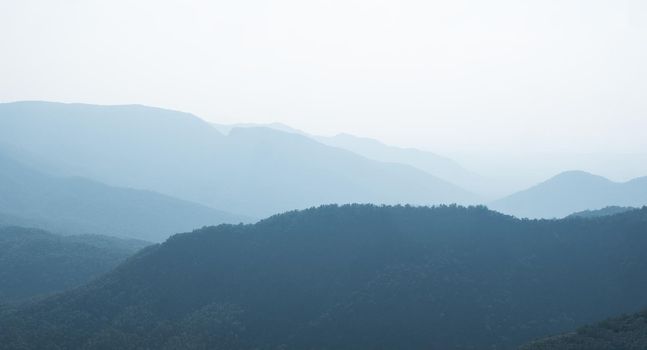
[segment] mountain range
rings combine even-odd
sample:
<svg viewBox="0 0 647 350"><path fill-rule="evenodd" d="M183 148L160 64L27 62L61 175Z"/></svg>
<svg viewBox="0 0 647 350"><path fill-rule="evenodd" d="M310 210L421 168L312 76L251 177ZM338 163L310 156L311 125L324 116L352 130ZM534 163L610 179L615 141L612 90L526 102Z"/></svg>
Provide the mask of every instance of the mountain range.
<svg viewBox="0 0 647 350"><path fill-rule="evenodd" d="M565 172L532 187L493 201L487 201L487 194L488 181L450 159L428 152L389 146L375 140L343 134L332 137L313 136L278 123L264 125L250 124L225 125L208 123L191 114L143 106L105 106L40 102L0 103L0 151L36 171L60 178L82 178L100 184L124 189L145 190L193 205L201 213L212 211L210 220L188 220L183 227L170 227L165 235L219 222L251 221L282 211L305 208L326 203L369 203L426 205L444 203L485 203L492 208L518 217L541 218L562 217L576 212L612 206L647 206L647 176L620 184L582 171ZM21 224L21 214L0 210L0 217L14 215L13 223ZM39 225L44 228L58 230L55 225ZM153 237L135 236L147 240L160 240ZM153 229L155 235L163 230Z"/></svg>
<svg viewBox="0 0 647 350"><path fill-rule="evenodd" d="M647 261L646 208L598 218L572 218L560 220L521 220L479 207L442 206L433 208L404 206L345 205L327 206L277 215L251 225L220 225L173 236L162 244L146 248L107 275L80 288L13 310L5 310L0 317L0 343L7 349L63 348L68 349L251 349L432 349L511 349L539 337L565 332L587 323L647 306Z"/></svg>
<svg viewBox="0 0 647 350"><path fill-rule="evenodd" d="M547 218L562 217L585 210L603 208L609 206L616 206L639 207L647 205L647 176L620 183L611 181L603 177L580 171L569 171L557 175L539 184L523 191L518 192L489 204L490 208L519 217L536 218Z"/></svg>
<svg viewBox="0 0 647 350"><path fill-rule="evenodd" d="M326 145L346 150L370 159L382 162L405 164L421 170L480 195L492 195L488 187L488 181L481 176L464 168L459 164L451 159L438 155L434 153L413 148L405 148L387 145L377 140L343 133L332 136L311 135L302 131L280 123L259 124L249 123L241 123L228 125L212 123L215 128L225 134L230 133L233 129L242 128L267 128L308 137Z"/></svg>
<svg viewBox="0 0 647 350"><path fill-rule="evenodd" d="M638 206L647 205L647 182L640 178L634 180L622 190L620 184L582 171L569 171L561 173L545 182L495 200L485 200L501 192L501 184L464 168L453 160L433 153L412 148L404 148L387 145L377 140L343 133L332 136L311 135L302 131L280 123L260 124L249 123L227 124L211 124L217 129L226 134L237 128L267 128L300 135L314 139L323 144L346 150L376 161L405 164L419 169L478 194L481 201L500 211L521 217L540 218L562 217L576 212L621 204ZM613 194L608 194L610 187L617 187ZM589 181L596 178L602 181ZM562 185L555 185L561 181Z"/></svg>
<svg viewBox="0 0 647 350"><path fill-rule="evenodd" d="M308 137L267 128L235 128L227 135L218 132L213 126L190 114L142 106L104 106L39 102L0 103L0 143L19 154L21 159L41 170L64 176L79 176L114 186L150 190L217 209L256 218L287 210L304 208L323 203L350 203L354 202L427 204L442 203L469 203L479 201L474 194L424 171L405 164L379 162L342 149L327 146Z"/></svg>
<svg viewBox="0 0 647 350"><path fill-rule="evenodd" d="M191 230L198 227L226 222L236 223L250 219L220 211L202 205L181 200L149 191L109 186L92 180L76 177L61 177L40 172L0 152L0 225L14 225L41 228L63 234L99 234L140 239L150 241L162 241L172 234Z"/></svg>

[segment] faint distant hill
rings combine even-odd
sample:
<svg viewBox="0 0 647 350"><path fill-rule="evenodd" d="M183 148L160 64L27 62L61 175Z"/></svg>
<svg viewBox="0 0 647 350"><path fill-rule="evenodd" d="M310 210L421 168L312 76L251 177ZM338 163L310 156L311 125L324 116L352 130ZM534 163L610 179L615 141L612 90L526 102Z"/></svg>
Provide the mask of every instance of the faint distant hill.
<svg viewBox="0 0 647 350"><path fill-rule="evenodd" d="M647 310L636 314L626 315L610 319L591 325L581 327L576 332L547 338L535 341L524 346L519 350L643 350L647 349Z"/></svg>
<svg viewBox="0 0 647 350"><path fill-rule="evenodd" d="M171 234L188 231L207 225L212 225L225 222L236 223L248 220L243 217L216 210L202 205L181 200L153 192L108 186L91 180L76 177L68 178L49 175L30 168L0 153L0 225L17 225L43 228L54 232L68 234L98 234L134 238L150 241L163 241Z"/></svg>
<svg viewBox="0 0 647 350"><path fill-rule="evenodd" d="M449 182L478 193L488 193L486 184L486 180L479 175L464 168L452 159L438 155L434 153L413 148L404 148L387 145L377 140L345 134L339 134L332 137L314 137L319 141L328 145L348 150L368 158L380 161L387 162L401 163L413 166Z"/></svg>
<svg viewBox="0 0 647 350"><path fill-rule="evenodd" d="M224 134L229 134L233 129L238 128L268 128L284 132L297 134L310 137L310 135L300 130L291 127L282 123L240 123L228 124L212 123L210 124L220 132Z"/></svg>
<svg viewBox="0 0 647 350"><path fill-rule="evenodd" d="M142 106L104 106L39 102L0 103L0 143L17 150L35 166L61 175L85 177L115 186L150 190L226 211L260 218L284 210L303 208L324 203L350 203L354 202L431 204L438 203L465 203L477 201L477 197L468 191L411 166L374 161L345 150L324 145L305 136L267 128L235 128L227 135L218 132L213 126L190 114Z"/></svg>
<svg viewBox="0 0 647 350"><path fill-rule="evenodd" d="M609 206L603 208L595 210L587 210L578 212L571 214L566 217L575 217L588 218L599 217L618 214L624 212L638 209L639 208L631 207Z"/></svg>
<svg viewBox="0 0 647 350"><path fill-rule="evenodd" d="M544 182L525 190L516 193L494 202L489 205L493 209L519 217L538 218L546 218L563 217L575 212L610 206L621 206L640 207L647 204L647 177L641 177L622 183L613 182L603 177L580 171L569 171L560 174Z"/></svg>
<svg viewBox="0 0 647 350"><path fill-rule="evenodd" d="M258 124L250 123L228 124L213 124L215 128L226 134L235 128L243 128L260 127L273 129L309 137L326 145L350 151L369 159L384 162L405 164L417 168L446 181L477 193L489 193L486 179L477 174L466 169L451 159L433 153L412 148L404 148L387 145L377 140L343 133L332 137L324 136L310 135L304 132L281 123Z"/></svg>
<svg viewBox="0 0 647 350"><path fill-rule="evenodd" d="M0 303L18 302L70 289L88 282L113 268L140 249L151 243L134 240L127 240L95 235L67 236L56 235L42 230L17 227L0 227Z"/></svg>
<svg viewBox="0 0 647 350"><path fill-rule="evenodd" d="M0 316L0 343L4 349L350 349L512 349L535 338L561 333L585 324L647 305L647 237L645 227L647 208L592 220L521 220L479 207L442 206L433 208L404 206L331 205L272 216L253 225L220 225L173 236L162 244L145 249L107 275L83 287Z"/></svg>

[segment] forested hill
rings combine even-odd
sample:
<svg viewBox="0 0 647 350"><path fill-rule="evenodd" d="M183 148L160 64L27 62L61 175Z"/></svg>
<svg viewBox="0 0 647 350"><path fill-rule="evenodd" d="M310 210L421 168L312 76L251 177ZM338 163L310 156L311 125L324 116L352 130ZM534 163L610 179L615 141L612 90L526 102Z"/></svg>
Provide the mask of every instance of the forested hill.
<svg viewBox="0 0 647 350"><path fill-rule="evenodd" d="M586 323L647 306L647 208L598 219L520 220L478 207L421 207L350 205L321 207L278 215L251 225L221 225L174 236L161 245L147 248L105 277L85 287L1 316L0 341L7 349L67 348L72 349L199 349L210 348L237 349L513 349L533 339L568 331Z"/></svg>
<svg viewBox="0 0 647 350"><path fill-rule="evenodd" d="M63 236L36 229L17 227L0 227L0 303L18 302L77 287L111 270L127 258L151 243L135 240L128 240L96 235Z"/></svg>
<svg viewBox="0 0 647 350"><path fill-rule="evenodd" d="M576 332L548 338L533 342L521 348L521 350L643 350L647 349L647 310L639 313L613 318L591 325L579 328Z"/></svg>

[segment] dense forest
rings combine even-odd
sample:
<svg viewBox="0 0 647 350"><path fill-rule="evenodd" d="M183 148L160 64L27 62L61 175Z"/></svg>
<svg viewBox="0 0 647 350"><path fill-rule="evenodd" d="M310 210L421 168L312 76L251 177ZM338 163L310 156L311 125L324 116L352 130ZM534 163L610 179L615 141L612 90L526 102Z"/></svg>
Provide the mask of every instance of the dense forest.
<svg viewBox="0 0 647 350"><path fill-rule="evenodd" d="M647 254L647 208L611 216L589 219L521 220L479 207L440 206L435 208L402 206L332 205L273 216L254 225L222 225L173 236L163 244L148 247L109 274L81 288L14 310L7 310L0 319L0 342L8 349L128 349L341 349L512 349L534 339L575 329L581 325L647 306Z"/></svg>
<svg viewBox="0 0 647 350"><path fill-rule="evenodd" d="M65 290L79 286L109 271L149 243L136 240L128 240L96 235L63 236L36 229L16 227L0 227L0 303L15 303Z"/></svg>
<svg viewBox="0 0 647 350"><path fill-rule="evenodd" d="M613 318L591 325L579 328L576 332L549 338L533 342L521 348L523 350L642 350L647 349L647 310L639 313Z"/></svg>

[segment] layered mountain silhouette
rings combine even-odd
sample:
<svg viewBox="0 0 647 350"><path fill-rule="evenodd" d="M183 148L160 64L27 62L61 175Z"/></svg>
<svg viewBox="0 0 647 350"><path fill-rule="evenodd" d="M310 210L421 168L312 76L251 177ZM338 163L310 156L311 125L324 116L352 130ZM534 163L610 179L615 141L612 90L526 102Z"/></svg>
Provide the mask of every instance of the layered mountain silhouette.
<svg viewBox="0 0 647 350"><path fill-rule="evenodd" d="M433 153L412 148L404 148L387 145L377 140L369 138L356 136L344 133L329 137L325 136L311 135L281 123L258 124L250 123L240 123L231 125L219 124L211 124L218 130L226 134L237 128L267 128L300 135L308 137L328 146L344 149L369 159L383 162L405 164L417 168L444 180L479 194L492 192L488 189L488 181L479 175L464 168L456 162L448 158Z"/></svg>
<svg viewBox="0 0 647 350"><path fill-rule="evenodd" d="M647 258L646 209L593 219L521 220L479 207L440 206L435 208L400 206L347 205L322 207L277 215L252 225L222 225L173 236L163 244L150 246L104 277L82 288L0 315L0 342L5 349L71 348L78 349L212 349L306 349L512 349L532 339L565 332L579 325L647 306Z"/></svg>
<svg viewBox="0 0 647 350"><path fill-rule="evenodd" d="M591 218L612 215L618 214L637 209L638 208L632 207L609 206L599 209L582 211L571 214L567 217L574 217Z"/></svg>
<svg viewBox="0 0 647 350"><path fill-rule="evenodd" d="M477 193L487 193L486 184L486 180L477 174L467 170L456 162L448 158L430 152L412 148L405 148L390 146L376 140L342 133L331 137L324 137L318 136L314 138L324 144L348 150L368 158L384 162L400 163L410 165L434 175L449 182L453 183Z"/></svg>
<svg viewBox="0 0 647 350"><path fill-rule="evenodd" d="M20 102L0 105L0 143L17 151L35 167L66 176L80 176L116 186L150 190L227 211L260 218L282 211L327 203L348 203L357 202L431 204L438 203L465 203L478 201L474 194L411 166L374 161L345 150L324 145L305 136L266 128L234 128L227 136L220 133L213 126L190 114L141 106L103 106L38 102Z"/></svg>
<svg viewBox="0 0 647 350"><path fill-rule="evenodd" d="M243 217L216 210L202 205L181 200L149 191L136 190L105 185L95 181L76 177L67 178L50 175L33 169L7 156L0 153L0 225L13 225L37 227L64 234L99 234L140 239L150 241L162 241L174 233L225 222L236 223L249 220Z"/></svg>
<svg viewBox="0 0 647 350"><path fill-rule="evenodd" d="M521 350L642 350L647 349L647 310L642 312L618 317L610 319L594 324L581 327L575 332L535 341L521 348Z"/></svg>
<svg viewBox="0 0 647 350"><path fill-rule="evenodd" d="M240 128L267 128L276 130L288 133L291 133L309 137L314 137L298 129L289 126L282 123L274 122L276 123L239 123L229 124L211 123L211 125L223 134L229 134L233 129Z"/></svg>
<svg viewBox="0 0 647 350"><path fill-rule="evenodd" d="M493 209L519 217L538 218L546 218L563 217L576 212L612 206L619 206L640 207L647 204L647 176L634 179L623 183L613 182L603 177L580 171L569 171L560 174L544 182L523 191L518 192L494 202L489 205Z"/></svg>
<svg viewBox="0 0 647 350"><path fill-rule="evenodd" d="M150 243L134 240L126 240L96 235L66 236L56 235L42 230L17 227L0 227L0 303L14 303L77 287L111 270L127 258Z"/></svg>

